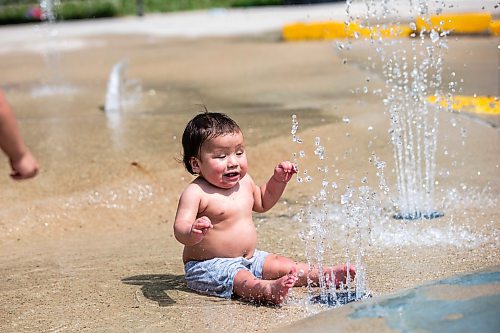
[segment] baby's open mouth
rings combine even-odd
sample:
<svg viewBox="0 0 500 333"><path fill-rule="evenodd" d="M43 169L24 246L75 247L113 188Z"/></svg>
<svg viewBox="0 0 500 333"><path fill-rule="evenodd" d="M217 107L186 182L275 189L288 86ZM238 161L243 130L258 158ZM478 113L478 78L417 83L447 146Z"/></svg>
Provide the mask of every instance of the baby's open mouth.
<svg viewBox="0 0 500 333"><path fill-rule="evenodd" d="M238 172L232 172L230 173L226 173L225 176L229 178L237 177L239 174Z"/></svg>

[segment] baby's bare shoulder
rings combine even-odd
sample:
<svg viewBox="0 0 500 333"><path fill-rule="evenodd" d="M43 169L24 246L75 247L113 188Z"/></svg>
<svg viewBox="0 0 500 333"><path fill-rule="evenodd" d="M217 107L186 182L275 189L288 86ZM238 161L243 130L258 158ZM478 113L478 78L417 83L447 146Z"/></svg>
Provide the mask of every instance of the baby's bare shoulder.
<svg viewBox="0 0 500 333"><path fill-rule="evenodd" d="M191 187L193 191L198 191L201 193L209 193L213 192L214 188L214 186L212 185L203 178L201 177L197 177L188 187Z"/></svg>
<svg viewBox="0 0 500 333"><path fill-rule="evenodd" d="M195 180L189 184L183 191L181 195L181 197L185 197L200 196L202 195L204 191L203 190L199 183Z"/></svg>
<svg viewBox="0 0 500 333"><path fill-rule="evenodd" d="M249 174L247 174L240 180L240 184L251 191L253 191L256 186L255 182Z"/></svg>
<svg viewBox="0 0 500 333"><path fill-rule="evenodd" d="M255 184L253 179L250 175L250 174L247 173L240 181L240 183L251 185Z"/></svg>
<svg viewBox="0 0 500 333"><path fill-rule="evenodd" d="M185 189L183 193L183 197L184 195L191 196L195 196L201 198L209 196L215 193L219 190L209 183L204 179L200 177L198 177L198 178L192 181Z"/></svg>

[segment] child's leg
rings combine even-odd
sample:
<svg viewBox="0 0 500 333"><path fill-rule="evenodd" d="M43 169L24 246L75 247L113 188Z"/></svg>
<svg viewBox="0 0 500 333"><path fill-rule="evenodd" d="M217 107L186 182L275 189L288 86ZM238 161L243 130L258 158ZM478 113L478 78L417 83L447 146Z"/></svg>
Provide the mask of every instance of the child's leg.
<svg viewBox="0 0 500 333"><path fill-rule="evenodd" d="M250 300L262 300L272 302L276 304L281 304L287 295L290 288L293 287L297 279L295 268L292 268L288 273L277 279L269 280L262 280L255 277L252 273L247 270L239 270L234 279L233 286L233 292L240 297Z"/></svg>
<svg viewBox="0 0 500 333"><path fill-rule="evenodd" d="M319 271L316 267L310 270L308 263L299 262L295 262L289 258L270 253L266 258L265 262L264 262L262 274L264 279L274 280L283 276L294 267L297 272L298 280L295 286L305 286L308 282L308 277L312 282L314 284L319 284ZM346 264L342 265L338 265L328 268L323 268L323 274L327 279L327 281L332 281L332 274L335 280L335 285L339 286L341 282L346 284L347 270ZM355 267L351 265L349 269L350 278L353 279L356 273Z"/></svg>

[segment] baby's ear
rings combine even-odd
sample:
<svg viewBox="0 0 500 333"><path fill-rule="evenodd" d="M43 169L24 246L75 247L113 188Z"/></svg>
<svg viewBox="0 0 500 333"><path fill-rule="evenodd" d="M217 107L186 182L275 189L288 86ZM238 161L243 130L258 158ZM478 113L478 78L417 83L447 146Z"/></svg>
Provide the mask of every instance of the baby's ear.
<svg viewBox="0 0 500 333"><path fill-rule="evenodd" d="M189 163L190 161L191 168L193 172L193 173L198 174L200 173L200 168L198 159L195 157L191 157Z"/></svg>

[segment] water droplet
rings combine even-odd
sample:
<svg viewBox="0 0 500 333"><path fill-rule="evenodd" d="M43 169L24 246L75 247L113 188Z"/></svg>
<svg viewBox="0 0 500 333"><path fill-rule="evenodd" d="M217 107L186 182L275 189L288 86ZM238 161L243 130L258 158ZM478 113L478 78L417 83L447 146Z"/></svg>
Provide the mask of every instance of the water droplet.
<svg viewBox="0 0 500 333"><path fill-rule="evenodd" d="M350 200L352 196L352 190L348 189L346 193L342 195L341 196L341 204L343 205L347 204Z"/></svg>
<svg viewBox="0 0 500 333"><path fill-rule="evenodd" d="M320 157L318 158L321 160L325 159L324 158L324 147L320 146L319 146L315 149L314 154Z"/></svg>
<svg viewBox="0 0 500 333"><path fill-rule="evenodd" d="M461 136L462 138L466 138L467 136L467 132L465 128L461 128L460 133L461 131Z"/></svg>
<svg viewBox="0 0 500 333"><path fill-rule="evenodd" d="M296 114L292 115L292 124L291 133L293 136L293 141L295 142L296 140L295 135L298 129L298 124Z"/></svg>
<svg viewBox="0 0 500 333"><path fill-rule="evenodd" d="M387 164L383 161L381 161L377 160L375 163L376 168L379 169L384 169L386 165Z"/></svg>

